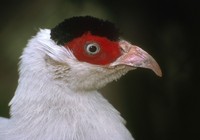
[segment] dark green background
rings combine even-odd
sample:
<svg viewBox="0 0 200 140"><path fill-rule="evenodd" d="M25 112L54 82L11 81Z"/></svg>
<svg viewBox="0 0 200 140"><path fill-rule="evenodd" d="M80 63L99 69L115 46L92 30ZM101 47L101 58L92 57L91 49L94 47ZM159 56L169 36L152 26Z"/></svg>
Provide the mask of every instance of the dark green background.
<svg viewBox="0 0 200 140"><path fill-rule="evenodd" d="M121 112L123 117L128 121L127 126L137 140L195 140L200 139L199 109L200 105L198 96L200 87L199 76L200 69L199 68L200 62L199 58L200 36L200 13L198 1L192 0L188 1L168 0L131 0L54 0L7 0L1 1L0 6L0 116L9 117L9 111L8 104L13 95L16 88L18 79L17 68L18 59L29 38L30 38L41 28L51 28L64 19L72 16L83 15L90 15L110 20L114 22L121 30L123 38L141 47L152 55L158 62L162 68L163 74L162 78L156 77L150 70L142 69L132 71L118 81L110 84L101 90L109 101Z"/></svg>

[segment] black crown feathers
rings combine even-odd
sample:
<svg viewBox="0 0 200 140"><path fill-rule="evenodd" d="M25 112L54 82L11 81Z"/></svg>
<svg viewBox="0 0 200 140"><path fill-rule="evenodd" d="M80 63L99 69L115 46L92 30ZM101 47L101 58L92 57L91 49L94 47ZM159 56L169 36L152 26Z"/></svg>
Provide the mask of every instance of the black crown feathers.
<svg viewBox="0 0 200 140"><path fill-rule="evenodd" d="M119 32L118 28L116 28L114 24L106 20L104 20L89 16L79 16L77 17L73 17L65 20L53 28L51 30L51 39L52 39L59 45L63 45L68 42L74 39L75 38L82 36L84 33L89 32L94 35L105 37L112 41L116 41L119 40Z"/></svg>

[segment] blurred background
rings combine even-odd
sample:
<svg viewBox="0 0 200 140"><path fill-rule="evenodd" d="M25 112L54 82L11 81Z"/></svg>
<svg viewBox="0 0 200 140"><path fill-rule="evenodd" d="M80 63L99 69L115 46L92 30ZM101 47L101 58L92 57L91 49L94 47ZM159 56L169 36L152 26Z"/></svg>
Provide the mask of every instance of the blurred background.
<svg viewBox="0 0 200 140"><path fill-rule="evenodd" d="M193 0L188 1L168 0L153 0L149 1L145 0L54 0L1 0L0 3L0 116L9 117L9 109L8 104L12 97L17 86L18 74L17 70L19 58L23 49L26 45L28 39L35 35L39 28L51 28L64 19L72 16L89 15L109 20L115 23L120 28L123 38L141 47L152 55L161 66L163 73L163 77L159 78L149 70L143 69L132 71L118 81L110 84L101 90L106 98L120 111L122 115L127 121L127 126L135 138L137 140L196 140L200 139L200 109L199 90L200 84L199 80L200 64L199 58L200 36L200 6L197 1Z"/></svg>

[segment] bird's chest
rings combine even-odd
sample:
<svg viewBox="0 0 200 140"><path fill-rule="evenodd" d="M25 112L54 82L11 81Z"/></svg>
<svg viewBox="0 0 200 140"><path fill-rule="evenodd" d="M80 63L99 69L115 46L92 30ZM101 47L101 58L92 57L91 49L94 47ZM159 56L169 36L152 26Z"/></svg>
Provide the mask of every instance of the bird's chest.
<svg viewBox="0 0 200 140"><path fill-rule="evenodd" d="M42 109L38 112L32 112L31 116L25 116L21 117L20 121L20 125L19 127L19 118L16 118L17 122L13 117L14 126L11 130L12 132L9 137L14 137L8 140L49 140L103 140L101 139L107 140L111 140L115 139L116 140L120 139L123 140L122 136L120 135L120 131L127 131L123 124L123 120L118 114L118 113L109 103L105 105L95 105L88 103L80 104L82 103L74 104L69 103L64 106L57 106L51 107L49 106Z"/></svg>

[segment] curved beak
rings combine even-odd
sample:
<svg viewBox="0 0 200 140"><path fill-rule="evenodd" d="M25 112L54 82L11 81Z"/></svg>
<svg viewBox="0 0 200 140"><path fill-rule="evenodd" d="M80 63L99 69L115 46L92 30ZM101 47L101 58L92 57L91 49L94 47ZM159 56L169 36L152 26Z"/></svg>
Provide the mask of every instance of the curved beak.
<svg viewBox="0 0 200 140"><path fill-rule="evenodd" d="M131 44L124 40L123 40L119 42L122 52L122 56L119 57L116 61L111 64L113 66L122 65L126 65L131 66L135 68L139 67L144 68L150 69L155 72L155 74L161 77L162 76L162 72L158 64L153 57L139 47Z"/></svg>

